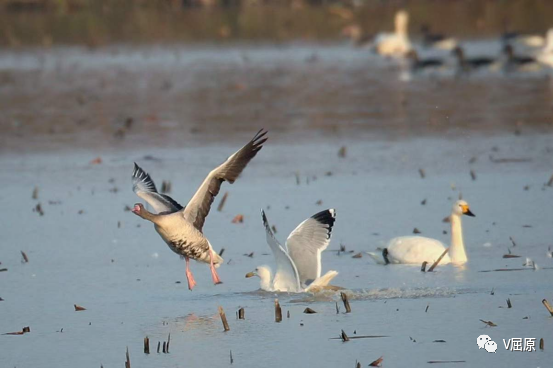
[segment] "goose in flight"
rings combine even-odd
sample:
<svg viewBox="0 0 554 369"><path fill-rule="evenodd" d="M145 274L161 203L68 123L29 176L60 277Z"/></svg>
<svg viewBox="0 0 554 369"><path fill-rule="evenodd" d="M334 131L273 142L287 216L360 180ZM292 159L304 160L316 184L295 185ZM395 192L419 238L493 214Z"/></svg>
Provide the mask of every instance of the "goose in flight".
<svg viewBox="0 0 554 369"><path fill-rule="evenodd" d="M186 263L186 273L189 290L193 289L196 284L189 266L190 259L210 264L210 268L214 284L222 283L215 269L221 265L223 260L213 249L210 243L203 233L202 229L215 197L219 193L222 182L227 181L232 184L251 160L262 147L263 143L267 140L265 136L267 131L260 130L251 141L231 156L222 164L210 172L188 204L184 208L169 196L158 193L152 178L135 163L133 174L133 191L141 198L153 207L156 213L148 212L141 203L136 203L132 211L138 216L154 223L156 231L173 251L185 259Z"/></svg>
<svg viewBox="0 0 554 369"><path fill-rule="evenodd" d="M267 266L260 266L254 271L247 274L246 278L257 276L261 279L260 284L262 290L286 292L310 292L327 286L332 279L339 274L335 271L330 271L321 277L321 254L329 245L333 226L335 222L336 214L334 209L328 209L314 215L304 221L293 230L286 240L285 247L281 246L275 237L268 223L266 215L262 209L262 218L266 233L267 242L273 253L277 267L274 277Z"/></svg>
<svg viewBox="0 0 554 369"><path fill-rule="evenodd" d="M367 252L378 264L416 264L420 265L425 261L430 264L434 263L443 253L446 249L445 245L441 242L435 239L417 236L407 236L401 237L393 238L383 250L381 255L373 252ZM451 244L448 254L442 258L440 265L449 264L462 265L467 262L467 258L463 241L461 216L465 215L474 217L475 215L470 211L468 203L460 199L453 205L450 217L451 229Z"/></svg>

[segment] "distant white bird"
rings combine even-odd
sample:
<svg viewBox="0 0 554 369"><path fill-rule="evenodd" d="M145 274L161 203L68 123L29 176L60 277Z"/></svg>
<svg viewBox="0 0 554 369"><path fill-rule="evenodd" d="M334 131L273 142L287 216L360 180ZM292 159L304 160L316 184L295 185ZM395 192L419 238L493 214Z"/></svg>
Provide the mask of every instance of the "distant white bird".
<svg viewBox="0 0 554 369"><path fill-rule="evenodd" d="M328 209L314 215L301 223L288 237L284 247L277 241L269 225L265 214L262 209L262 220L265 228L267 242L273 253L277 268L273 277L269 267L263 266L257 267L255 271L246 274L246 279L257 275L260 279L261 290L287 292L309 292L327 286L332 279L339 274L335 271L330 271L321 277L321 254L329 245L336 214L334 209Z"/></svg>
<svg viewBox="0 0 554 369"><path fill-rule="evenodd" d="M186 274L189 290L193 289L196 283L189 267L189 258L200 262L209 263L214 284L222 283L215 269L224 261L213 249L210 243L203 233L203 225L213 202L220 190L221 185L225 180L232 184L236 180L248 163L263 148L263 143L267 140L265 136L267 132L260 130L253 139L231 156L222 164L210 172L188 204L184 208L169 196L158 193L155 185L150 176L135 163L133 174L133 191L153 207L157 214L151 213L144 208L143 204L134 204L133 213L153 223L156 230L172 251L185 258L186 264Z"/></svg>
<svg viewBox="0 0 554 369"><path fill-rule="evenodd" d="M553 29L548 29L544 46L539 51L536 56L537 61L543 64L547 65L551 67L553 66Z"/></svg>
<svg viewBox="0 0 554 369"><path fill-rule="evenodd" d="M409 14L404 10L400 10L395 15L395 33L380 33L375 37L373 46L375 51L379 54L385 56L402 57L413 48L412 47L408 35L408 28Z"/></svg>
<svg viewBox="0 0 554 369"><path fill-rule="evenodd" d="M394 238L390 240L386 248L383 250L381 255L373 252L367 252L378 264L416 264L420 265L425 261L429 264L434 263L443 253L446 249L445 245L438 240L425 237L415 236L407 236ZM442 265L451 263L457 265L461 265L467 263L467 257L463 240L461 215L476 216L470 211L468 203L460 199L453 205L450 217L451 227L451 244L448 254L444 256L440 263Z"/></svg>

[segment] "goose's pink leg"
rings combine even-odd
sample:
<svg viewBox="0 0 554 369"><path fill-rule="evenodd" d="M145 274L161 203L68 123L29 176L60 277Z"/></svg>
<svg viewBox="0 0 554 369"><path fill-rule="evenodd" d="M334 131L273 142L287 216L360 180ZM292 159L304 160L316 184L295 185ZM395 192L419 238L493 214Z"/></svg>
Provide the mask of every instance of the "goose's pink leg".
<svg viewBox="0 0 554 369"><path fill-rule="evenodd" d="M210 250L210 266L212 277L214 284L220 284L222 283L218 275L214 266L213 259L213 251Z"/></svg>
<svg viewBox="0 0 554 369"><path fill-rule="evenodd" d="M192 274L189 267L190 261L191 260L187 257L185 257L186 263L186 274L188 285L189 290L191 290L195 287L196 283Z"/></svg>

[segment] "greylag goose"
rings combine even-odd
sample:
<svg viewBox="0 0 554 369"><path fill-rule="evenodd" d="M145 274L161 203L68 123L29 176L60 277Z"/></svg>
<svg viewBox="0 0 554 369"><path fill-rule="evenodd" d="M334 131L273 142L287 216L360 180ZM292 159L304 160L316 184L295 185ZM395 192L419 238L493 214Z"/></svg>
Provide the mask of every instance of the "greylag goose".
<svg viewBox="0 0 554 369"><path fill-rule="evenodd" d="M268 223L266 215L262 209L262 220L265 228L267 242L273 253L277 267L275 275L272 277L270 268L263 266L257 267L255 271L248 273L246 279L257 275L260 279L261 290L287 292L310 292L327 287L329 283L339 272L330 271L321 277L321 254L329 245L336 214L334 209L329 209L320 212L305 220L293 230L287 239L284 248L276 239Z"/></svg>
<svg viewBox="0 0 554 369"><path fill-rule="evenodd" d="M509 70L525 68L529 66L539 66L536 58L528 56L524 56L516 55L514 52L513 46L509 44L506 44L503 49L503 52L506 58L506 65L505 63L506 70L510 71Z"/></svg>
<svg viewBox="0 0 554 369"><path fill-rule="evenodd" d="M457 42L456 39L440 34L431 33L429 25L423 24L420 29L423 37L422 42L423 46L429 48L433 48L445 50L451 50L457 46Z"/></svg>
<svg viewBox="0 0 554 369"><path fill-rule="evenodd" d="M222 181L234 182L249 162L259 151L266 140L266 131L260 130L251 141L231 156L222 164L210 172L188 204L184 208L169 196L158 193L155 185L150 176L135 163L133 174L133 191L153 207L157 214L147 211L141 203L137 203L132 210L136 215L153 223L157 232L172 250L186 260L186 274L189 290L193 289L196 284L189 265L190 259L210 264L210 268L214 284L222 283L215 269L224 261L213 249L210 243L203 233L202 229L215 197L219 193Z"/></svg>
<svg viewBox="0 0 554 369"><path fill-rule="evenodd" d="M458 66L459 70L464 71L468 71L484 67L490 67L497 61L493 58L485 57L477 57L469 58L465 57L464 50L459 45L452 50L452 54L457 58L458 62Z"/></svg>
<svg viewBox="0 0 554 369"><path fill-rule="evenodd" d="M420 59L418 54L415 50L411 50L406 54L406 58L410 61L410 67L413 72L416 72L426 70L434 69L442 67L445 64L443 60L436 58L432 58Z"/></svg>

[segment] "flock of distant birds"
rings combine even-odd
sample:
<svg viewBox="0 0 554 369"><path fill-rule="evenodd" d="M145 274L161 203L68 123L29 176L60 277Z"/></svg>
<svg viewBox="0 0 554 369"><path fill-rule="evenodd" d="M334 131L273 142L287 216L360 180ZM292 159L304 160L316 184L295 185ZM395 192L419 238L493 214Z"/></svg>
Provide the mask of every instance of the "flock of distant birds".
<svg viewBox="0 0 554 369"><path fill-rule="evenodd" d="M260 151L267 139L267 131L260 130L250 141L221 164L210 172L187 205L183 207L168 195L159 193L150 175L135 163L132 175L133 191L151 206L153 212L146 210L143 204L137 203L132 210L134 214L153 223L156 230L171 250L186 260L186 274L189 291L197 285L190 269L190 259L209 264L212 278L214 284L222 283L215 269L223 264L223 258L217 254L203 232L203 226L212 204L224 181L232 183L236 180L252 158ZM266 240L273 254L276 267L274 274L269 266L259 266L245 277L259 277L261 290L298 293L341 289L328 283L339 273L332 270L322 275L321 254L329 245L336 218L336 210L328 209L316 214L299 224L289 235L284 246L277 240L263 210L261 215L266 234ZM431 265L445 264L464 265L467 261L462 231L462 216L474 216L467 202L460 200L454 203L450 216L451 230L451 244L448 248L439 240L418 236L398 237L390 240L387 247L377 252L367 252L378 264L414 264L421 265L425 262Z"/></svg>
<svg viewBox="0 0 554 369"><path fill-rule="evenodd" d="M400 10L395 15L394 21L395 31L391 33L380 33L376 35L364 34L360 25L349 25L343 29L342 34L349 37L356 47L367 47L376 53L385 57L395 58L407 61L411 71L415 72L443 68L449 64L446 57L420 57L420 51L449 51L451 56L456 59L456 72L469 72L480 69L489 68L502 68L506 71L532 71L553 66L553 32L550 28L544 36L538 35L520 34L516 32L506 32L500 37L501 53L500 57L486 56L467 56L462 44L454 38L439 34L432 33L428 26L421 26L421 36L418 43L411 42L408 32L409 14L404 10Z"/></svg>

